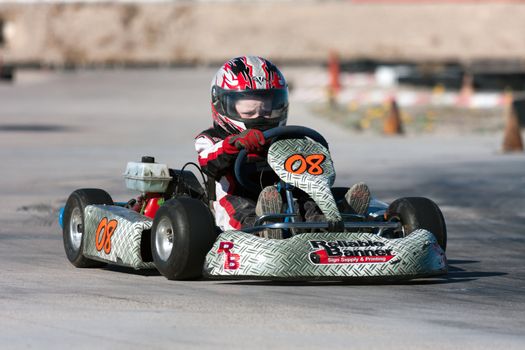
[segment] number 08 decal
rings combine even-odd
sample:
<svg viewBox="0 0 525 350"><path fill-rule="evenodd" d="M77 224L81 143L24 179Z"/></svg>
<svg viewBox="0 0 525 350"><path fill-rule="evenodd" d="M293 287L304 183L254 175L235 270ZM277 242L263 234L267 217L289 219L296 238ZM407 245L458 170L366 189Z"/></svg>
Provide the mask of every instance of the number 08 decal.
<svg viewBox="0 0 525 350"><path fill-rule="evenodd" d="M300 154L294 154L287 159L284 164L285 170L291 173L296 174L302 174L306 171L308 173L312 175L320 175L324 173L324 171L321 165L326 158L324 154L313 154L306 156L306 157Z"/></svg>
<svg viewBox="0 0 525 350"><path fill-rule="evenodd" d="M99 252L103 249L106 254L110 254L112 248L111 243L111 239L114 232L118 224L118 223L115 219L108 221L107 217L104 217L99 223L96 231L95 242L96 248Z"/></svg>

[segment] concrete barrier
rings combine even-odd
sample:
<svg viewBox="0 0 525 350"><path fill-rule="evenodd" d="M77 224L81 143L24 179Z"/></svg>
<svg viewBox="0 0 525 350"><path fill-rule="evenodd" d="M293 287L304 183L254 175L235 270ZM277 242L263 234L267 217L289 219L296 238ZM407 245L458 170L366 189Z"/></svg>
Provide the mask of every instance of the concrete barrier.
<svg viewBox="0 0 525 350"><path fill-rule="evenodd" d="M259 54L277 61L307 61L324 62L329 51L336 50L342 59L356 58L425 60L522 59L525 55L525 41L521 39L525 29L525 4L515 3L406 3L402 4L380 3L354 3L350 1L266 2L180 2L143 3L0 3L0 15L4 28L4 39L0 46L0 54L8 62L45 64L43 65L133 63L137 64L208 63L222 62L226 58L242 54Z"/></svg>

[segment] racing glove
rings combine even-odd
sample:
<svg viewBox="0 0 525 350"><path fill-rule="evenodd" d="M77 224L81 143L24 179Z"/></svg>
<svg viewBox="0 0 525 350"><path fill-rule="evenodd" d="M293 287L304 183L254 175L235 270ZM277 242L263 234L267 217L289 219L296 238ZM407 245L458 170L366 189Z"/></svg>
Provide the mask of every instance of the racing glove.
<svg viewBox="0 0 525 350"><path fill-rule="evenodd" d="M231 152L233 147L237 152L242 149L244 149L249 153L256 153L262 151L265 144L265 139L263 134L260 130L254 129L248 129L238 134L229 136L225 139L225 143L229 146L228 149L225 149L227 153L235 153Z"/></svg>

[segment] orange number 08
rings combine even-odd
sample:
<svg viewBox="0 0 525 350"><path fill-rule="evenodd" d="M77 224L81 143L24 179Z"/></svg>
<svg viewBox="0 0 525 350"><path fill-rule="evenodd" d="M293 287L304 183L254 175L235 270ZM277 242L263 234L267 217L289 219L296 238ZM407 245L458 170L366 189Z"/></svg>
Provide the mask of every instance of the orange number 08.
<svg viewBox="0 0 525 350"><path fill-rule="evenodd" d="M108 220L105 216L100 222L97 228L96 233L95 241L97 250L101 252L102 248L107 255L111 252L111 238L116 228L118 223L116 220L112 220L108 221Z"/></svg>
<svg viewBox="0 0 525 350"><path fill-rule="evenodd" d="M312 154L305 157L299 154L296 154L291 156L286 160L284 165L286 171L295 174L303 174L305 171L312 175L321 175L324 171L320 164L326 159L325 155L321 154ZM299 162L298 166L294 170L293 165L297 162Z"/></svg>

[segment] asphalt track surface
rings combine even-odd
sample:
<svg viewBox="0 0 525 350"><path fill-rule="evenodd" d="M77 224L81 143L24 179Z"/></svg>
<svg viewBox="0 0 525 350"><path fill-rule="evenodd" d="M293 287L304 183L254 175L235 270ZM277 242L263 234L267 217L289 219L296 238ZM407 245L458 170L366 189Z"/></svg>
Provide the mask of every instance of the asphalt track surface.
<svg viewBox="0 0 525 350"><path fill-rule="evenodd" d="M95 187L107 189L116 200L126 200L135 194L126 190L121 175L127 162L149 154L175 168L195 158L192 137L209 124L208 85L213 72L210 68L148 71L96 71L61 73L21 73L16 84L0 86L0 349L33 348L286 348L521 349L525 348L525 273L523 268L525 249L525 155L503 155L498 152L501 134L418 136L395 138L356 135L309 115L306 105L292 105L289 123L315 127L329 140L340 185L365 180L376 197L389 201L402 196L425 196L434 199L443 210L449 229L448 255L451 272L445 277L390 284L320 283L275 283L260 281L210 281L170 282L154 271L142 272L122 268L76 269L66 260L56 214L74 188Z"/></svg>

